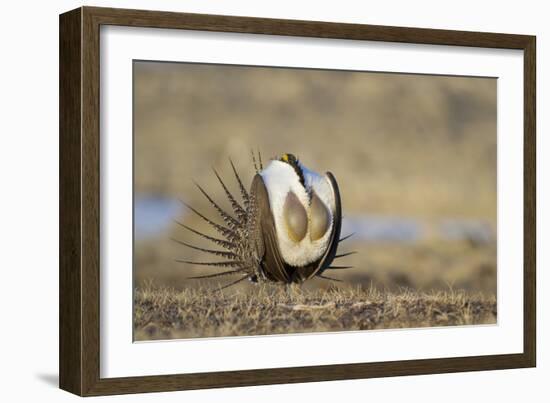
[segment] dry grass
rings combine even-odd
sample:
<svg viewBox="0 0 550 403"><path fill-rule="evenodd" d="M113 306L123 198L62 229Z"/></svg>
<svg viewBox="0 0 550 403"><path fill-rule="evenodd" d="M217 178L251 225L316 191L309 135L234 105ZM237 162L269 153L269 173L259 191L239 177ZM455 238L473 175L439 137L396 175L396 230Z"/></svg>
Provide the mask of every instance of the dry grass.
<svg viewBox="0 0 550 403"><path fill-rule="evenodd" d="M486 324L496 323L496 297L452 290L427 293L408 290L397 292L382 292L373 288L331 286L324 290L303 290L296 286L262 285L257 286L254 293L244 293L238 290L217 291L214 287L200 287L178 290L149 284L136 290L134 297L135 308L134 327L136 340L148 340L207 337L279 334L305 332L329 332L349 330L360 330Z"/></svg>

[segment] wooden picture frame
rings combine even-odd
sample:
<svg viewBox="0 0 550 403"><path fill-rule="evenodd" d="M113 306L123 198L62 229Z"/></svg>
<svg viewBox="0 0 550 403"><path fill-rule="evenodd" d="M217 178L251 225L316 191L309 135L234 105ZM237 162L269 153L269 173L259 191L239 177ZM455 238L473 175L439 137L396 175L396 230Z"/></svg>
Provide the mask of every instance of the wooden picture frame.
<svg viewBox="0 0 550 403"><path fill-rule="evenodd" d="M84 396L304 382L380 377L533 367L536 362L535 270L536 266L536 153L535 149L536 77L536 48L534 36L366 25L193 14L151 11L83 7L60 15L60 303L60 388ZM99 115L100 111L99 80L100 29L101 25L112 25L327 38L524 50L524 72L524 178L524 260L523 353L498 355L284 368L117 378L100 378L99 256L100 238Z"/></svg>

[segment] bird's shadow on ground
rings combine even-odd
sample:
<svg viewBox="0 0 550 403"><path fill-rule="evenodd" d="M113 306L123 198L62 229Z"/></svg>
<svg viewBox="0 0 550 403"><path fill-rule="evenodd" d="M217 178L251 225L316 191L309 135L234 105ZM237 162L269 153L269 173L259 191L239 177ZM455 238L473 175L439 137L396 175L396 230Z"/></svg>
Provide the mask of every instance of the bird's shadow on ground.
<svg viewBox="0 0 550 403"><path fill-rule="evenodd" d="M56 373L38 373L40 374L35 374L36 378L40 380L44 383L50 386L57 388L59 385L59 375Z"/></svg>

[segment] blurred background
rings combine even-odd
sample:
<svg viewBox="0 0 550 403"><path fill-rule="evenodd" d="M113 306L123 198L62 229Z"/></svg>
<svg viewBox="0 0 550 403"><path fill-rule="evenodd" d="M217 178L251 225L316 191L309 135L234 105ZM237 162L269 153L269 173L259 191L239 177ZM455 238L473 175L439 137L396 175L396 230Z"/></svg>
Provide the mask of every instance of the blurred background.
<svg viewBox="0 0 550 403"><path fill-rule="evenodd" d="M233 191L239 193L227 158L232 159L248 188L254 172L250 154L251 149L261 151L265 161L286 152L295 153L308 168L318 172L331 171L337 178L342 196L344 220L342 235L355 234L341 245L342 252L355 250L358 254L339 260L338 264L354 265L354 269L329 274L344 281L339 287L356 286L386 289L412 288L418 290L459 289L496 295L496 79L279 68L155 62L134 62L134 223L135 231L134 286L138 287L151 281L178 289L208 284L186 279L190 275L215 273L215 269L176 263L175 259L201 260L202 254L171 241L173 237L204 248L211 245L174 223L174 219L215 236L204 223L185 210L179 198L216 220L216 213L192 183L194 179L223 206L230 207L210 167L215 167ZM305 288L327 287L335 284L319 279L306 283ZM241 282L240 290L254 290L252 285Z"/></svg>

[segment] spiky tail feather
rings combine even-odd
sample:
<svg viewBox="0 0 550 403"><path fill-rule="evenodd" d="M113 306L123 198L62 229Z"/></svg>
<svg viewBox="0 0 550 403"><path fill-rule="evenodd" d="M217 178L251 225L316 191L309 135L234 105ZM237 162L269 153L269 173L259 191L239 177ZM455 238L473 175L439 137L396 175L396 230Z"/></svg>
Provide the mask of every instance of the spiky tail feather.
<svg viewBox="0 0 550 403"><path fill-rule="evenodd" d="M225 210L217 203L213 199L199 183L194 183L209 203L213 207L224 222L226 226L218 224L186 203L181 201L186 207L216 231L222 238L215 238L177 221L176 223L191 232L227 250L222 251L194 246L186 242L174 239L174 241L187 247L202 252L226 258L228 260L219 262L193 261L181 259L175 261L189 265L206 266L219 269L231 267L231 270L210 274L188 277L194 279L206 279L238 274L245 274L242 278L219 289L234 285L247 278L257 278L258 264L251 256L250 247L249 220L251 216L249 209L251 208L251 196L247 191L231 159L229 161L238 185L243 204L242 206L229 190L222 178L214 168L213 171L222 188L232 208L234 216ZM258 152L259 165L254 161L256 170L263 169L263 165L260 154Z"/></svg>

